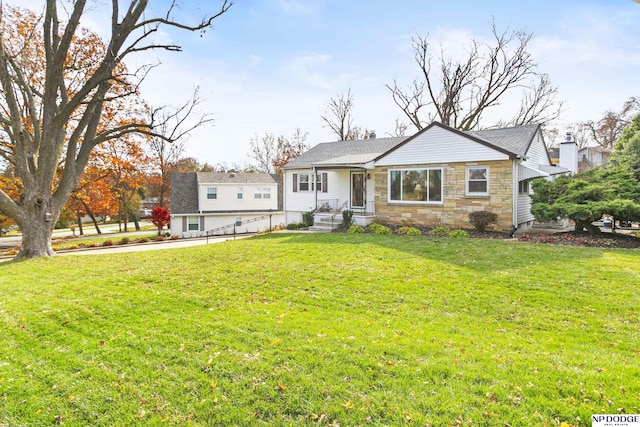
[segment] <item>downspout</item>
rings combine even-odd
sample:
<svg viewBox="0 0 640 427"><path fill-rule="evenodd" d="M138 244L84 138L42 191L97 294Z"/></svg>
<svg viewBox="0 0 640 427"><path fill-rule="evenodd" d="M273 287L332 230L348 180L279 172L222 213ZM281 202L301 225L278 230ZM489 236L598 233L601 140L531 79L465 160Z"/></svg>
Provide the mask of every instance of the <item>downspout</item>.
<svg viewBox="0 0 640 427"><path fill-rule="evenodd" d="M512 238L518 227L518 199L519 177L518 170L519 172L519 166L523 159L519 158L512 162L512 182L513 180L512 189L512 229L509 235Z"/></svg>
<svg viewBox="0 0 640 427"><path fill-rule="evenodd" d="M367 175L367 171L366 167L363 167L363 179L364 183L363 194L363 205L364 215L366 215L367 211L367 188L368 184Z"/></svg>
<svg viewBox="0 0 640 427"><path fill-rule="evenodd" d="M315 201L313 210L315 211L318 207L317 190L317 171L315 166L312 166L312 182L314 190L314 197Z"/></svg>
<svg viewBox="0 0 640 427"><path fill-rule="evenodd" d="M287 173L284 169L282 172L282 183L281 181L282 189L282 205L284 216L284 220L286 226L287 223L287 208L286 204L287 200L286 194L287 188L286 184L287 180Z"/></svg>

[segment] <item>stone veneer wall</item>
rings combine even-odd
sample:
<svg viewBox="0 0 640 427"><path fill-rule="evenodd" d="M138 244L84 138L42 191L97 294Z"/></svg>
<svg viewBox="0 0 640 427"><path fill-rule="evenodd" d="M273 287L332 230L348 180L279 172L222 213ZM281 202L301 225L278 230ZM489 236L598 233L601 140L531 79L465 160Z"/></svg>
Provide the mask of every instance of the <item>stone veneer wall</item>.
<svg viewBox="0 0 640 427"><path fill-rule="evenodd" d="M452 228L473 228L467 219L470 212L484 210L496 213L498 217L498 223L492 228L501 231L510 231L512 227L513 195L512 188L513 177L512 160L507 160L441 164L422 164L382 167L375 167L375 205L376 217L383 221L393 223L411 223L424 225L432 227L441 226ZM395 169L427 168L425 167L443 167L443 205L431 205L398 203L388 202L388 170ZM489 196L481 197L471 197L465 195L465 182L466 166L489 166Z"/></svg>

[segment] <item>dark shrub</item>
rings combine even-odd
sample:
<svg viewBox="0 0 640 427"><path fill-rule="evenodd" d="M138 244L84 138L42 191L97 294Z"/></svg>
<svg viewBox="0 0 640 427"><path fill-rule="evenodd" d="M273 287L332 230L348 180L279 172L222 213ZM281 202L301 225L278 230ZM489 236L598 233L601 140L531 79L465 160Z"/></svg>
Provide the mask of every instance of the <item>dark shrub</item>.
<svg viewBox="0 0 640 427"><path fill-rule="evenodd" d="M343 222L342 225L346 228L350 227L352 225L353 221L352 216L353 218L353 211L351 210L344 210L342 214L343 218Z"/></svg>
<svg viewBox="0 0 640 427"><path fill-rule="evenodd" d="M304 224L305 227L309 227L314 225L314 218L312 212L307 212L303 213L303 222L300 224Z"/></svg>
<svg viewBox="0 0 640 427"><path fill-rule="evenodd" d="M299 228L297 223L291 223L286 226L287 230L297 230Z"/></svg>
<svg viewBox="0 0 640 427"><path fill-rule="evenodd" d="M487 229L489 225L497 223L497 214L492 212L484 211L477 211L469 214L469 221L474 227L478 232L483 232Z"/></svg>

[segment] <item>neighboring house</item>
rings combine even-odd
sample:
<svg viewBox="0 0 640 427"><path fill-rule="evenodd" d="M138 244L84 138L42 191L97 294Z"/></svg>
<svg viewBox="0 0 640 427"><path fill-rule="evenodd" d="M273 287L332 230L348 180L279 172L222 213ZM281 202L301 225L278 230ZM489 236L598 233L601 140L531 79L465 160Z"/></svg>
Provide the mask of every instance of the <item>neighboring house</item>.
<svg viewBox="0 0 640 427"><path fill-rule="evenodd" d="M600 147L584 147L578 151L578 171L585 171L599 166L603 166L607 165L611 154L611 152Z"/></svg>
<svg viewBox="0 0 640 427"><path fill-rule="evenodd" d="M316 211L315 217L323 221L331 214L333 224L343 221L335 212L346 209L353 210L355 223L366 225L377 219L394 223L411 223L432 226L469 227L468 214L474 211L491 211L498 215L497 230L510 231L514 227L531 227L534 218L530 211L529 182L536 177L549 177L570 172L565 168L551 165L539 125L464 132L436 122L411 137L373 139L319 144L284 166L284 205L286 222L300 222L303 212Z"/></svg>
<svg viewBox="0 0 640 427"><path fill-rule="evenodd" d="M227 234L240 233L261 231L283 223L282 198L280 180L279 176L265 173L221 173L200 172L196 173L171 173L171 234L186 237L194 237L206 235Z"/></svg>

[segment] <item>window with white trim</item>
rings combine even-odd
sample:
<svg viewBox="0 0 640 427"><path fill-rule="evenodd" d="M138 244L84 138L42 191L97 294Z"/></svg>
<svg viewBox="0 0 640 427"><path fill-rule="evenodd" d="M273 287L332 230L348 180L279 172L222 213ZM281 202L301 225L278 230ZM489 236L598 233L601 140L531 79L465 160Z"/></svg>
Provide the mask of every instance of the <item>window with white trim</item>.
<svg viewBox="0 0 640 427"><path fill-rule="evenodd" d="M212 199L217 199L217 188L213 187L208 187L207 190L207 199L211 200Z"/></svg>
<svg viewBox="0 0 640 427"><path fill-rule="evenodd" d="M254 198L257 199L270 199L271 193L271 189L268 187L256 187L254 193Z"/></svg>
<svg viewBox="0 0 640 427"><path fill-rule="evenodd" d="M489 166L466 166L466 195L475 196L487 196L489 193Z"/></svg>
<svg viewBox="0 0 640 427"><path fill-rule="evenodd" d="M299 177L299 191L310 191L311 187L310 188L309 178L310 174L300 174Z"/></svg>
<svg viewBox="0 0 640 427"><path fill-rule="evenodd" d="M237 193L237 199L239 200L243 199L243 188L239 187L241 188L238 188Z"/></svg>
<svg viewBox="0 0 640 427"><path fill-rule="evenodd" d="M319 173L317 173L316 176L316 188L317 192L322 192L322 175Z"/></svg>
<svg viewBox="0 0 640 427"><path fill-rule="evenodd" d="M188 231L198 231L199 229L199 217L195 216L191 216L189 217L188 218L188 228L187 226Z"/></svg>
<svg viewBox="0 0 640 427"><path fill-rule="evenodd" d="M520 195L528 195L530 192L529 188L530 188L528 179L523 181L519 181L519 186L518 191Z"/></svg>
<svg viewBox="0 0 640 427"><path fill-rule="evenodd" d="M393 202L422 203L441 203L443 199L443 168L426 168L422 169L413 169L389 170L389 192L388 201Z"/></svg>

